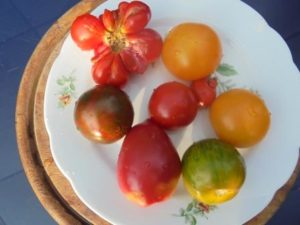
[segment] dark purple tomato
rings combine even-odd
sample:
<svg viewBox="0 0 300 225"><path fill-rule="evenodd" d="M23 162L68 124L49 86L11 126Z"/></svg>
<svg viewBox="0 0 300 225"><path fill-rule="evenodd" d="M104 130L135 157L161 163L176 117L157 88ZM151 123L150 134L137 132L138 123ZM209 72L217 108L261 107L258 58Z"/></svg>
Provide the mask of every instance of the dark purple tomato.
<svg viewBox="0 0 300 225"><path fill-rule="evenodd" d="M74 116L75 118L75 123L79 131L87 138L93 141L104 143L111 143L123 137L128 132L132 125L133 121L134 113L132 105L126 93L115 87L108 85L98 85L84 93L80 96L76 104Z"/></svg>
<svg viewBox="0 0 300 225"><path fill-rule="evenodd" d="M154 121L160 125L165 128L171 129L188 125L193 121L196 116L198 108L197 103L196 97L190 88L183 84L178 82L173 81L173 82L164 83L154 90L149 102L149 110L151 117Z"/></svg>

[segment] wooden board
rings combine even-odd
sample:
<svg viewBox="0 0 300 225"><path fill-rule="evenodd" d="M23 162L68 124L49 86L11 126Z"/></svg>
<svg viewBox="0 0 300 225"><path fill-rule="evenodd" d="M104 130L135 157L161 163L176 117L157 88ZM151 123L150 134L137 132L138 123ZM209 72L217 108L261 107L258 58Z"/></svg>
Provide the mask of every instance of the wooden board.
<svg viewBox="0 0 300 225"><path fill-rule="evenodd" d="M69 30L71 23L77 16L93 9L103 2L103 0L83 0L71 9L56 22L52 26L39 43L26 66L20 86L18 95L16 111L16 130L19 152L25 173L37 197L45 208L58 224L66 225L89 224L109 225L110 224L98 216L82 203L76 195L67 179L61 174L52 157L47 133L45 128L43 107L44 103L44 92L49 72L52 65ZM261 213L245 224L247 225L256 225L265 224L272 216L280 206L296 179L300 169L300 161L298 161L297 167L288 182L277 192L272 201Z"/></svg>

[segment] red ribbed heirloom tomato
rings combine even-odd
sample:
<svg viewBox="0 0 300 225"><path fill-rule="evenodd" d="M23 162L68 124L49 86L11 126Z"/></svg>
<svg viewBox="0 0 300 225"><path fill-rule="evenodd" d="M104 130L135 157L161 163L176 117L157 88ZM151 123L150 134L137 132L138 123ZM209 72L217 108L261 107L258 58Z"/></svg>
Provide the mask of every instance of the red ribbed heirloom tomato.
<svg viewBox="0 0 300 225"><path fill-rule="evenodd" d="M171 196L175 189L181 173L181 164L179 156L170 139L164 130L150 120L137 125L132 128L126 136L122 145L117 164L117 171L119 186L128 199L142 206L147 206L157 202L161 202Z"/></svg>
<svg viewBox="0 0 300 225"><path fill-rule="evenodd" d="M98 17L88 14L80 15L73 23L71 29L71 36L75 43L83 50L94 50L92 73L94 81L98 84L110 84L115 86L119 86L123 85L127 82L129 74L143 73L149 64L153 62L160 56L162 48L162 40L160 35L152 29L145 28L151 17L151 12L149 6L140 1L132 1L130 2L120 2L117 10L111 10L105 9L103 14Z"/></svg>

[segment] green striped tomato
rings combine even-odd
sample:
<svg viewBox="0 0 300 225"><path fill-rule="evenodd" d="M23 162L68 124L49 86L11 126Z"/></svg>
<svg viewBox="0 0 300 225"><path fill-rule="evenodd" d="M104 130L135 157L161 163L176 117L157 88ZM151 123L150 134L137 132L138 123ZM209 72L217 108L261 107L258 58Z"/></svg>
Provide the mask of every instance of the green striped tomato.
<svg viewBox="0 0 300 225"><path fill-rule="evenodd" d="M199 201L208 205L222 203L231 199L238 193L245 179L246 171L244 160L238 151L233 146L218 139L206 139L195 143L188 148L183 157L182 162L182 173L185 186L188 192Z"/></svg>

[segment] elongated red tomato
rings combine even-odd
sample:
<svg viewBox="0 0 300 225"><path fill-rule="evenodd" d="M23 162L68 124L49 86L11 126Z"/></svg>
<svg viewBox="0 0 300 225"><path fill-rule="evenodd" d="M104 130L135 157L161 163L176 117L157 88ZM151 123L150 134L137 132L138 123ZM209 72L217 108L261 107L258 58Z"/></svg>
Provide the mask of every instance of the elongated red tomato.
<svg viewBox="0 0 300 225"><path fill-rule="evenodd" d="M164 83L154 90L149 102L149 111L152 119L160 125L166 128L175 128L185 126L189 124L193 121L196 116L198 107L196 97L190 88L181 83L173 81L173 82Z"/></svg>
<svg viewBox="0 0 300 225"><path fill-rule="evenodd" d="M119 186L128 199L142 206L147 206L167 199L175 190L181 171L181 164L179 156L176 150L172 144L168 136L162 128L150 121L146 121L133 127L126 136L122 145L117 164L117 171Z"/></svg>

